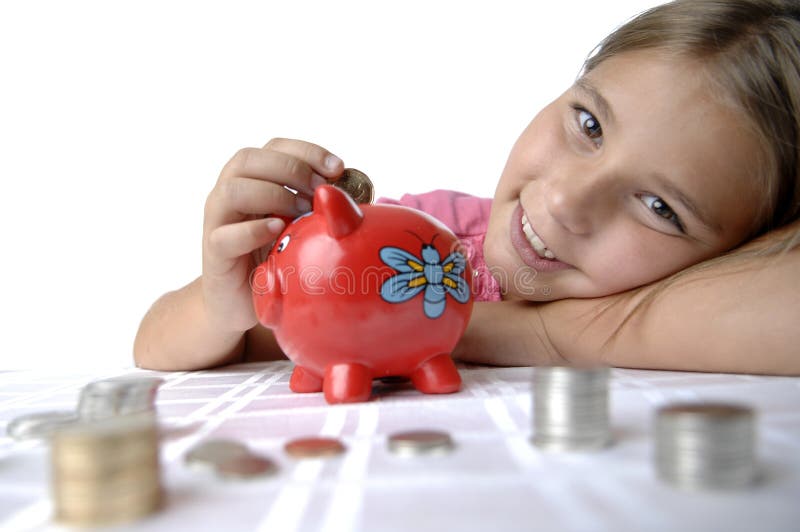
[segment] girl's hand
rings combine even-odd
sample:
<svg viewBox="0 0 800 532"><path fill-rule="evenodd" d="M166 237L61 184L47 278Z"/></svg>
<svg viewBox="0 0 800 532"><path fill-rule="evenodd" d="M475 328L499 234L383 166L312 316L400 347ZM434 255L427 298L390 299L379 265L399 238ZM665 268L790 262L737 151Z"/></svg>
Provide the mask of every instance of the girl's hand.
<svg viewBox="0 0 800 532"><path fill-rule="evenodd" d="M202 283L205 311L210 324L223 330L244 332L258 323L253 307L249 276L256 263L253 253L272 243L285 226L285 222L276 216L293 218L310 210L313 192L316 187L340 176L344 168L342 161L320 146L298 140L284 139L273 139L262 148L246 148L239 150L225 166L205 203L203 237L203 262ZM285 187L295 190L296 194Z"/></svg>

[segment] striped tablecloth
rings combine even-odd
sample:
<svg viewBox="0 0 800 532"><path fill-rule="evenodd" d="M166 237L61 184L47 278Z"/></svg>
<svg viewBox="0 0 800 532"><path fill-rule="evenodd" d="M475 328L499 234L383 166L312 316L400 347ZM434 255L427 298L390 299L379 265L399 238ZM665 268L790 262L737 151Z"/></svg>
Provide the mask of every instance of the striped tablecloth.
<svg viewBox="0 0 800 532"><path fill-rule="evenodd" d="M612 371L611 409L615 443L604 451L585 453L546 453L531 445L531 368L459 367L465 384L457 395L421 395L409 385L375 387L373 400L361 404L328 406L321 394L292 394L287 386L292 366L288 361L230 366L210 371L157 373L133 369L103 374L87 372L70 374L29 371L0 372L0 530L59 530L51 521L48 445L37 441L14 441L5 434L5 426L15 417L31 412L75 409L79 391L88 381L120 375L158 375L166 379L157 396L158 417L164 433L161 449L162 474L167 500L162 512L118 529L165 531L186 530L342 531L543 530L575 531L800 530L800 378L621 370ZM656 407L674 400L719 400L750 404L757 412L759 480L751 489L728 492L682 492L662 483L654 476L652 426ZM223 481L183 465L183 454L198 442L209 437L235 438L278 463L278 474L254 481ZM457 447L450 454L418 457L397 456L387 449L388 434L417 428L449 431ZM342 439L348 451L333 459L298 460L285 454L282 446L290 439L321 434Z"/></svg>

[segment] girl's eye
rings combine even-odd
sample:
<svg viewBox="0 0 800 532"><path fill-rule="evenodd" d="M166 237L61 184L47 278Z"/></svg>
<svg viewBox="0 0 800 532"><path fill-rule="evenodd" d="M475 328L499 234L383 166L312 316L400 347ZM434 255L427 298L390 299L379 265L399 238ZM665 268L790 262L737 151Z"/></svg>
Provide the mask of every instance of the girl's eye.
<svg viewBox="0 0 800 532"><path fill-rule="evenodd" d="M640 196L640 198L650 210L658 216L665 219L673 224L680 232L685 233L685 230L679 217L667 203L663 201L660 197L651 195L644 194Z"/></svg>
<svg viewBox="0 0 800 532"><path fill-rule="evenodd" d="M280 241L277 246L276 248L276 252L280 253L284 250L289 243L291 239L290 235L285 235Z"/></svg>
<svg viewBox="0 0 800 532"><path fill-rule="evenodd" d="M598 146L602 145L603 135L603 131L601 125L593 115L584 109L577 108L578 115L577 119L582 132L589 139Z"/></svg>

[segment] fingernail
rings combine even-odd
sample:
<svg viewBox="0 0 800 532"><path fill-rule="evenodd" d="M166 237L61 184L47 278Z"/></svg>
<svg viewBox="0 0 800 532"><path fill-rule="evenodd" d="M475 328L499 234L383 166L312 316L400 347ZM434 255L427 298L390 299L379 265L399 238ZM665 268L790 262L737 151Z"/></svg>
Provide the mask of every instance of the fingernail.
<svg viewBox="0 0 800 532"><path fill-rule="evenodd" d="M284 224L283 220L276 218L269 218L266 223L269 230L274 233L278 233L284 228Z"/></svg>
<svg viewBox="0 0 800 532"><path fill-rule="evenodd" d="M310 201L305 198L296 195L295 201L295 205L297 210L303 213L307 212L311 209L311 205Z"/></svg>
<svg viewBox="0 0 800 532"><path fill-rule="evenodd" d="M326 168L330 170L334 170L341 164L343 164L341 160L337 157L335 155L329 154L325 159L324 163Z"/></svg>
<svg viewBox="0 0 800 532"><path fill-rule="evenodd" d="M315 173L313 175L312 173L311 184L311 189L315 189L320 186L327 183L327 180L323 177Z"/></svg>

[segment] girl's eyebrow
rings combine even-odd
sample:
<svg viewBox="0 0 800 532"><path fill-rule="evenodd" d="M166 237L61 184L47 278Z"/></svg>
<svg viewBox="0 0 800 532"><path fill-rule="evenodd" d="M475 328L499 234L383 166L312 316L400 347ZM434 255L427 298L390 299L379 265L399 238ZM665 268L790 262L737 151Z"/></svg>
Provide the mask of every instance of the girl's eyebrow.
<svg viewBox="0 0 800 532"><path fill-rule="evenodd" d="M614 123L614 116L613 111L610 105L597 88L584 76L575 81L574 87L589 98L602 116L601 116L604 122Z"/></svg>

